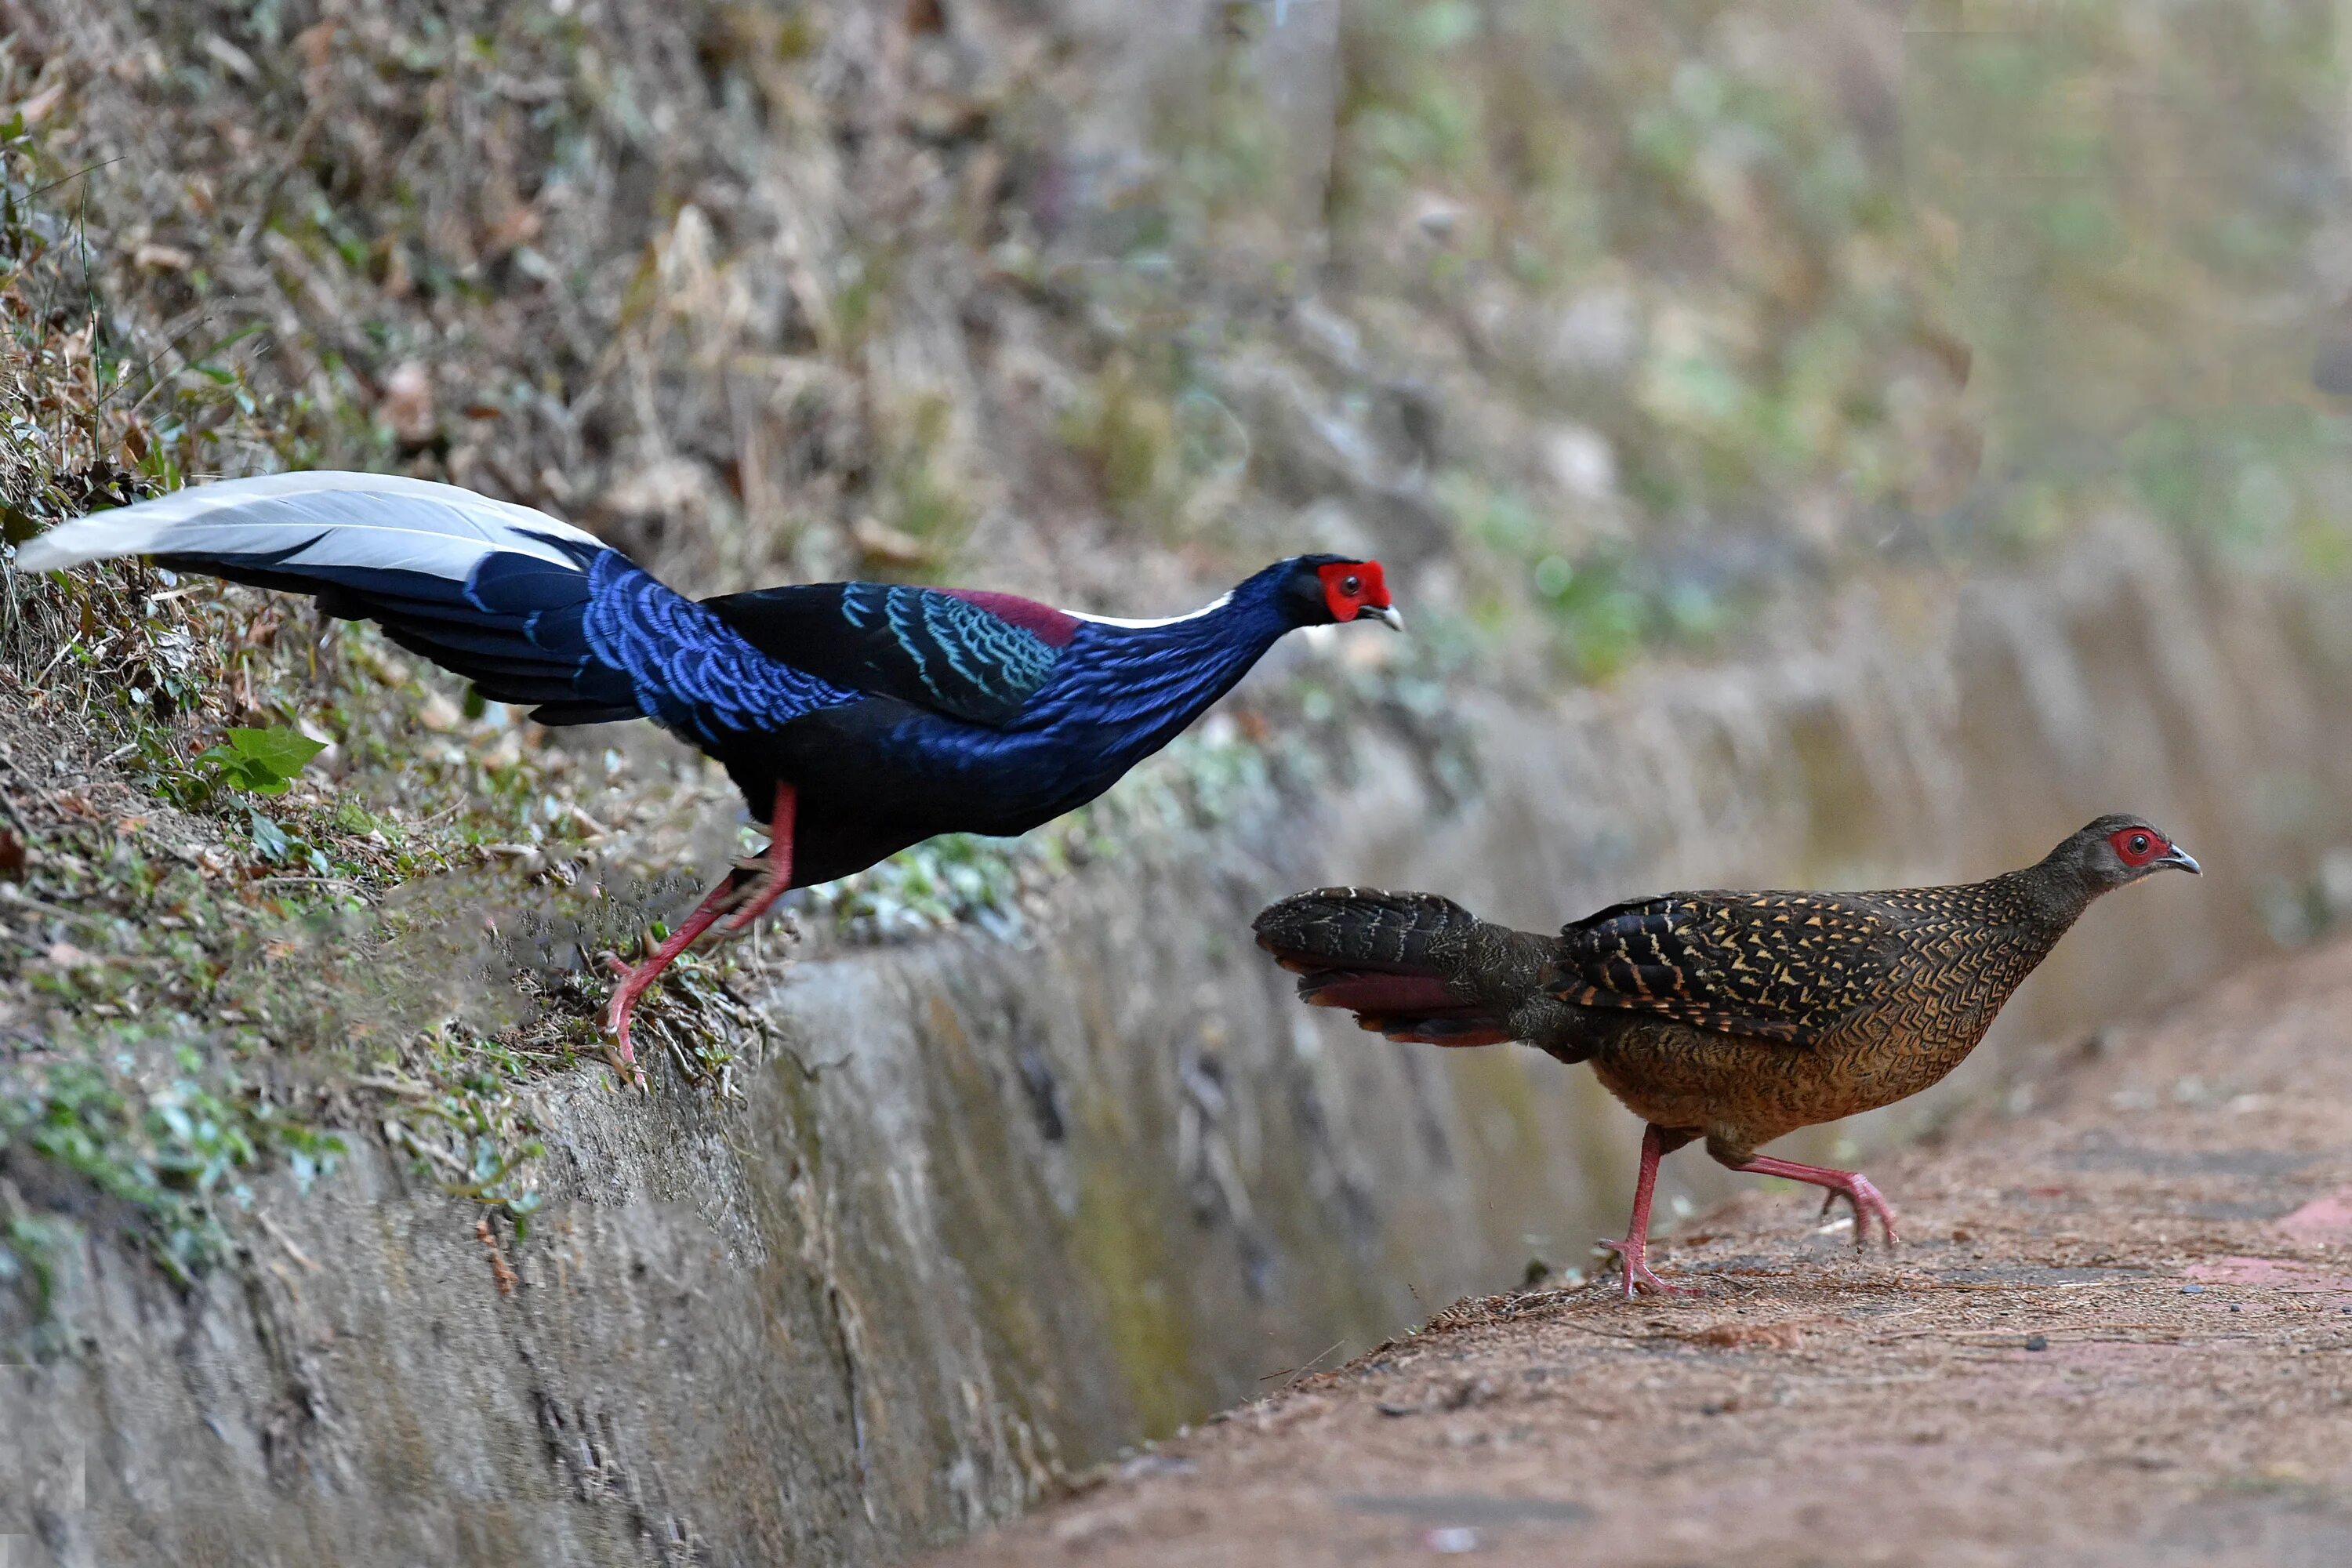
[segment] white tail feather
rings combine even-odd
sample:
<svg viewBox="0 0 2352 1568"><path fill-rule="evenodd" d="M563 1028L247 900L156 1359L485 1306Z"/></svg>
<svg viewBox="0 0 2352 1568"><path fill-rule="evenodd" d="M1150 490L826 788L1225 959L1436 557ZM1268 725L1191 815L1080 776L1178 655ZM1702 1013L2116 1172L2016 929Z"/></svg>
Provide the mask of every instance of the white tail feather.
<svg viewBox="0 0 2352 1568"><path fill-rule="evenodd" d="M286 567L340 566L416 572L462 583L483 558L496 552L517 552L571 568L572 559L536 533L601 547L594 536L530 507L492 500L455 486L395 476L339 470L276 474L185 488L172 494L66 522L18 548L16 565L27 572L58 570L100 559L139 554L236 555L274 553L319 536L287 560Z"/></svg>

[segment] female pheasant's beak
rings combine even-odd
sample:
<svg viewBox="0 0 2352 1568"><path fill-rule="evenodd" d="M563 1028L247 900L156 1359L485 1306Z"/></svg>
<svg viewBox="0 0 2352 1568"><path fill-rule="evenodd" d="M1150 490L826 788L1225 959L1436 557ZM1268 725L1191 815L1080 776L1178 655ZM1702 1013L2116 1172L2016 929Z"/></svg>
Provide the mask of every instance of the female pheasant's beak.
<svg viewBox="0 0 2352 1568"><path fill-rule="evenodd" d="M1392 605L1366 605L1358 612L1360 616L1373 617L1381 621L1393 630L1401 633L1405 629L1401 614Z"/></svg>
<svg viewBox="0 0 2352 1568"><path fill-rule="evenodd" d="M2193 875L2201 875L2201 868L2195 858L2176 845L2170 847L2165 855L2159 858L2154 864L2160 867L2172 867L2183 869Z"/></svg>

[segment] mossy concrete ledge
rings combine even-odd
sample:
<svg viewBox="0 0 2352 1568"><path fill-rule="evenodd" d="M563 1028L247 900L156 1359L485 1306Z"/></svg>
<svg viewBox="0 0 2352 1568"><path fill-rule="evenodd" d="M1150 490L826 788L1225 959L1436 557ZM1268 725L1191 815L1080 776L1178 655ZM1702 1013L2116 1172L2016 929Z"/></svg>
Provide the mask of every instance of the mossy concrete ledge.
<svg viewBox="0 0 2352 1568"><path fill-rule="evenodd" d="M548 1207L520 1245L355 1131L346 1166L307 1195L266 1184L230 1260L184 1295L95 1213L54 1259L47 1330L15 1299L3 1329L23 1355L0 1373L0 1562L16 1563L751 1564L887 1562L1014 1512L1065 1474L1409 1327L1465 1291L1511 1284L1535 1256L1570 1268L1622 1203L1634 1131L1587 1079L1525 1051L1396 1048L1301 1008L1248 940L1248 919L1270 894L1334 879L1442 887L1496 916L1540 924L1656 886L1927 880L2022 862L2102 809L2147 811L2197 852L2212 873L2102 905L2019 999L1996 1042L1939 1094L1816 1137L1817 1150L1931 1130L1960 1095L2030 1089L2036 1065L2121 1013L2157 1005L2325 918L2327 857L2351 839L2352 754L2329 720L2352 687L2339 603L2191 571L2151 531L2118 528L2035 578L1948 595L1864 587L1783 657L1646 676L1544 709L1474 709L1475 789L1462 795L1397 735L1366 733L1345 784L1210 834L1139 845L1074 876L1018 943L972 932L801 963L768 999L782 1037L723 1101L670 1080L646 1098L585 1071L537 1087ZM1707 1202L1726 1179L1693 1159L1670 1163L1665 1196Z"/></svg>

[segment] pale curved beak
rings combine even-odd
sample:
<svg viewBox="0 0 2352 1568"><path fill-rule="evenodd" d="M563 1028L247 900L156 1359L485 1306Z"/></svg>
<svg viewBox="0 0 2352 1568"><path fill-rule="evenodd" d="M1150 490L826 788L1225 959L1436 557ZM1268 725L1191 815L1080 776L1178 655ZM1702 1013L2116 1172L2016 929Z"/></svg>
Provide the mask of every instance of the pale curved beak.
<svg viewBox="0 0 2352 1568"><path fill-rule="evenodd" d="M1402 633L1405 628L1401 613L1391 605L1365 605L1359 612L1360 616L1376 618L1383 622L1392 630Z"/></svg>
<svg viewBox="0 0 2352 1568"><path fill-rule="evenodd" d="M2157 865L2173 867L2185 870L2193 875L2201 875L2201 868L2195 858L2175 845L2156 862Z"/></svg>

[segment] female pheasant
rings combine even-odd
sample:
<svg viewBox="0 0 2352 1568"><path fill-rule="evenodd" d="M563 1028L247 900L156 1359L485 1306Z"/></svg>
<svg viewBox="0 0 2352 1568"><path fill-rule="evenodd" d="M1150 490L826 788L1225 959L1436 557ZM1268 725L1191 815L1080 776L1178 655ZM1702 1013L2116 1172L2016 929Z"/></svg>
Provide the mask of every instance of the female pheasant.
<svg viewBox="0 0 2352 1568"><path fill-rule="evenodd" d="M288 473L202 486L66 523L19 548L21 570L52 570L113 556L151 554L167 567L314 595L331 616L375 619L397 643L468 679L491 700L535 705L533 718L554 726L647 717L723 763L772 837L764 878L731 874L641 965L623 971L608 1018L625 1063L634 1002L680 952L731 909L730 931L746 927L788 889L846 876L921 839L952 831L1015 836L1091 800L1184 729L1291 629L1371 617L1402 629L1378 563L1313 554L1275 563L1201 611L1164 620L1120 620L1061 610L1009 595L858 582L793 586L689 601L593 536L543 513L446 485L373 473Z"/></svg>
<svg viewBox="0 0 2352 1568"><path fill-rule="evenodd" d="M1605 1087L1646 1123L1633 1215L1626 1237L1603 1242L1622 1258L1623 1290L1676 1293L1644 1265L1649 1211L1659 1158L1697 1138L1728 1168L1817 1184L1853 1204L1858 1247L1874 1216L1893 1246L1895 1213L1863 1175L1759 1155L1758 1148L1794 1130L1887 1105L1938 1082L1973 1050L2007 999L2098 895L2168 868L2199 873L2198 863L2140 817L2110 815L2087 825L2035 865L1972 884L1864 893L1686 891L1610 906L1549 937L1492 925L1438 895L1337 888L1292 896L1261 912L1256 941L1301 979L1302 1000L1356 1012L1360 1026L1396 1040L1466 1047L1524 1039L1567 1063L1590 1061Z"/></svg>

